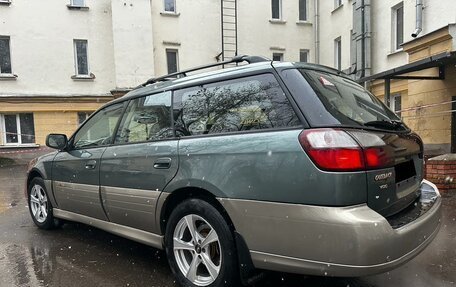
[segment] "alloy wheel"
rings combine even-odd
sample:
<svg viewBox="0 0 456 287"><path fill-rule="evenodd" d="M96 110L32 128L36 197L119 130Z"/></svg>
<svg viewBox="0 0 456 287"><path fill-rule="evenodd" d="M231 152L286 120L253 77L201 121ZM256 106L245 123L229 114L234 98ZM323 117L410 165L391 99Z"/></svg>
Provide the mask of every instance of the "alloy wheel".
<svg viewBox="0 0 456 287"><path fill-rule="evenodd" d="M173 245L174 255L178 266L183 275L193 284L199 286L207 286L213 283L217 278L219 274L222 261L222 255L220 241L216 231L212 227L205 219L200 216L194 214L190 214L183 217L176 226L173 237Z"/></svg>
<svg viewBox="0 0 456 287"><path fill-rule="evenodd" d="M36 184L32 187L30 194L30 200L31 210L34 217L37 222L42 223L47 220L48 212L47 214L48 208L48 200L46 194L44 190L40 185Z"/></svg>

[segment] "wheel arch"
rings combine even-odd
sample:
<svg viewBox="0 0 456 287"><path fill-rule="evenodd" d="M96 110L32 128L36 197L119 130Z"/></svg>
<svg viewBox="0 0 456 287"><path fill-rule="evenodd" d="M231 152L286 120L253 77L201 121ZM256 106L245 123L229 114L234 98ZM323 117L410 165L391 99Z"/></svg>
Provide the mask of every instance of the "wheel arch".
<svg viewBox="0 0 456 287"><path fill-rule="evenodd" d="M257 275L257 272L252 261L249 248L241 234L237 232L234 224L224 206L218 201L216 196L209 191L202 188L189 186L180 188L170 193L166 198L161 206L158 216L158 227L163 236L166 232L166 227L167 221L172 212L177 205L188 199L194 199L194 198L202 200L212 205L219 211L231 230L235 241L235 246L240 268L239 273L241 280L245 286L247 284Z"/></svg>
<svg viewBox="0 0 456 287"><path fill-rule="evenodd" d="M38 169L34 168L28 173L25 187L25 194L27 197L28 193L29 186L31 182L34 178L41 177L44 181L44 178L42 174Z"/></svg>
<svg viewBox="0 0 456 287"><path fill-rule="evenodd" d="M166 198L160 209L160 214L158 214L159 224L158 223L159 229L161 234L165 234L166 227L167 221L172 212L177 205L184 201L188 199L199 199L205 201L215 207L222 215L232 231L235 232L235 227L232 221L227 212L221 203L217 199L215 195L206 189L198 187L187 186L177 189L170 193Z"/></svg>

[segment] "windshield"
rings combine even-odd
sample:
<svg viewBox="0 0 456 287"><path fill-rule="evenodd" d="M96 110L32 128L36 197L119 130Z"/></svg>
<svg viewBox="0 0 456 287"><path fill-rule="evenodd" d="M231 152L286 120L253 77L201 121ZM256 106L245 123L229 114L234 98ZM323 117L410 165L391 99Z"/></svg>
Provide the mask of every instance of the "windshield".
<svg viewBox="0 0 456 287"><path fill-rule="evenodd" d="M343 77L332 74L319 71L307 70L301 69L300 72L307 80L322 102L327 111L342 124L349 125L354 125L373 126L385 129L389 129L398 127L397 125L385 125L385 124L397 122L401 120L379 100L367 91L361 86L350 80ZM402 124L398 126L404 128Z"/></svg>

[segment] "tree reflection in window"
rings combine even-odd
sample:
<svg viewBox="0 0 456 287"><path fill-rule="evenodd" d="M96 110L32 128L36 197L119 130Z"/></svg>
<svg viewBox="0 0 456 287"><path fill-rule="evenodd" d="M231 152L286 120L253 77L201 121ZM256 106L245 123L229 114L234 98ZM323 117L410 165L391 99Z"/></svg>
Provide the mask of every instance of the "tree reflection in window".
<svg viewBox="0 0 456 287"><path fill-rule="evenodd" d="M174 98L174 116L177 135L182 136L255 130L300 126L300 123L288 100L273 75L267 74L234 80L177 91Z"/></svg>

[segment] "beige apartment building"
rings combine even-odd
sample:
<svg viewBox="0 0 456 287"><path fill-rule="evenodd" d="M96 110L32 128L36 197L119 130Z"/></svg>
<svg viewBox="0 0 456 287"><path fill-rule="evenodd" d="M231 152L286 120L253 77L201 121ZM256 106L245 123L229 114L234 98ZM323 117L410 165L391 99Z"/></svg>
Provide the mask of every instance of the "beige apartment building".
<svg viewBox="0 0 456 287"><path fill-rule="evenodd" d="M98 107L150 78L183 69L229 59L236 54L262 55L275 60L315 62L343 70L368 88L402 116L407 123L423 137L428 153L445 153L454 148L452 126L454 105L452 91L455 85L454 46L456 14L456 1L450 0L191 0L47 0L45 4L41 1L29 0L0 0L0 148L42 146L48 133L57 132L69 135Z"/></svg>

